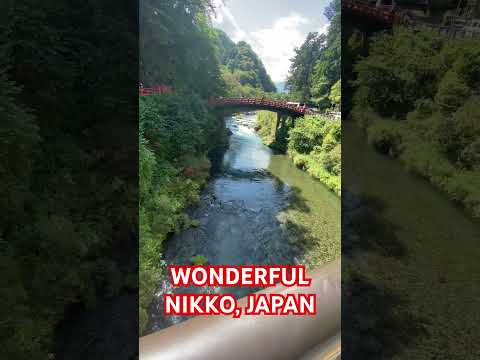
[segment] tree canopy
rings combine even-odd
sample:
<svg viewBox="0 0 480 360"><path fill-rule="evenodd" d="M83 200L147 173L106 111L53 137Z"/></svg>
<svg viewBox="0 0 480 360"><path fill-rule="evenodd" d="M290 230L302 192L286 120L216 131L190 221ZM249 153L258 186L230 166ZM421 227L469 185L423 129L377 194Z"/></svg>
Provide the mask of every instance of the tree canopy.
<svg viewBox="0 0 480 360"><path fill-rule="evenodd" d="M330 21L327 34L309 33L305 41L299 48L295 49L295 55L293 58L286 84L288 89L302 101L311 102L316 104L323 108L335 106L340 106L341 97L339 89L341 88L341 27L340 4L340 0L333 0L326 8L324 12L325 17Z"/></svg>
<svg viewBox="0 0 480 360"><path fill-rule="evenodd" d="M478 183L480 170L480 111L478 106L480 82L480 47L477 40L447 40L433 33L425 32L413 32L396 28L392 33L379 33L371 39L367 56L360 58L354 68L356 74L354 104L352 116L367 129L369 140L378 150L400 157L409 169L425 177L442 190L452 199L464 204L476 217L480 217L480 193Z"/></svg>
<svg viewBox="0 0 480 360"><path fill-rule="evenodd" d="M227 85L227 92L231 95L236 96L240 95L253 96L262 92L276 92L276 88L266 70L261 60L248 43L241 41L236 44L221 30L216 29L216 44L221 64L221 70Z"/></svg>
<svg viewBox="0 0 480 360"><path fill-rule="evenodd" d="M213 9L209 0L182 0L176 1L154 0L141 0L140 5L140 32L139 36L140 44L140 81L146 86L168 85L175 88L195 92L205 98L223 93L224 85L219 66L219 60L216 54L215 46L212 40L215 36L215 32L209 25L209 13Z"/></svg>
<svg viewBox="0 0 480 360"><path fill-rule="evenodd" d="M61 1L19 1L1 2L0 12L6 21L0 23L0 182L0 206L4 210L0 220L1 297L3 301L0 330L3 357L11 359L45 359L54 357L54 335L73 304L85 309L92 309L96 303L125 291L136 283L136 265L125 265L137 251L137 181L136 170L131 168L137 157L135 106L137 67L135 57L127 59L125 49L136 49L137 34L135 8L131 3L91 2L78 2L73 7ZM68 329L74 329L78 323L72 319Z"/></svg>

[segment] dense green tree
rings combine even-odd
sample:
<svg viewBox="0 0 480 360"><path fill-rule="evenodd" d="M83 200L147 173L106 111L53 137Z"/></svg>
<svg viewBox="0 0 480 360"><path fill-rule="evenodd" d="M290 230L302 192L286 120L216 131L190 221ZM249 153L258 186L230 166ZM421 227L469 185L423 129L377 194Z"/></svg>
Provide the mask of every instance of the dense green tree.
<svg viewBox="0 0 480 360"><path fill-rule="evenodd" d="M308 116L295 127L289 131L288 148L288 152L297 167L304 169L314 177L321 181L332 190L340 196L341 190L341 125L339 121L335 121L319 116Z"/></svg>
<svg viewBox="0 0 480 360"><path fill-rule="evenodd" d="M354 102L353 117L366 129L369 140L378 150L401 158L409 169L425 177L454 200L463 203L475 216L480 217L480 194L479 190L480 162L480 113L478 106L478 90L480 86L480 48L478 41L460 40L448 40L429 32L413 32L395 28L393 33L382 33L373 37L367 56L360 58L355 67L357 74Z"/></svg>
<svg viewBox="0 0 480 360"><path fill-rule="evenodd" d="M135 109L127 98L135 94L136 65L114 59L124 59L125 49L134 49L137 37L134 17L124 16L133 13L135 6L107 1L100 3L83 2L73 5L60 1L18 1L2 2L0 12L4 21L0 25L0 171L2 216L0 222L1 297L4 302L0 329L3 357L11 359L45 359L53 357L55 335L58 326L74 304L80 309L90 309L98 302L127 291L136 283L134 263L125 265L137 250L136 231L137 203L136 195L137 182L136 171L126 172L135 158L137 147L134 136L133 143L118 143L126 131L132 133L136 130ZM69 327L73 330L78 323L71 320ZM102 35L97 36L101 23Z"/></svg>
<svg viewBox="0 0 480 360"><path fill-rule="evenodd" d="M141 0L140 5L140 35L140 81L146 86L168 85L178 89L184 89L196 92L205 98L222 93L224 87L214 46L212 40L215 34L209 25L208 19L212 6L208 0L182 0L178 1L168 0Z"/></svg>
<svg viewBox="0 0 480 360"><path fill-rule="evenodd" d="M139 330L143 335L148 321L147 311L160 280L162 265L162 244L169 235L186 228L193 223L184 210L198 201L201 188L209 175L210 163L206 156L213 147L221 145L226 138L223 122L212 113L207 104L207 98L225 94L225 83L238 82L225 76L226 68L223 64L237 55L237 47L226 35L215 30L209 25L209 15L212 10L210 2L205 0L141 0L140 5L140 77L145 86L170 85L176 90L173 94L153 95L140 98L140 155L140 203L140 273ZM260 79L252 68L246 68L239 73L238 85L241 81L247 84Z"/></svg>
<svg viewBox="0 0 480 360"><path fill-rule="evenodd" d="M325 107L334 106L340 106L341 98L340 86L338 83L341 77L341 22L340 1L336 0L331 2L324 12L324 14L330 22L326 38L325 48L320 52L314 68L314 72L312 76L312 88L311 92L316 104L321 104ZM336 83L338 88L333 89Z"/></svg>
<svg viewBox="0 0 480 360"><path fill-rule="evenodd" d="M139 156L140 224L140 297L139 301L140 333L144 331L148 319L147 310L153 297L154 292L160 281L162 258L162 244L171 233L182 230L190 225L191 221L184 211L186 207L193 205L199 200L200 189L208 176L210 164L205 155L215 145L207 140L218 137L221 132L221 124L205 105L199 95L176 93L175 94L153 95L140 99L140 152Z"/></svg>
<svg viewBox="0 0 480 360"><path fill-rule="evenodd" d="M381 115L402 118L409 112L413 110L418 99L433 97L443 65L434 54L438 52L442 45L441 39L431 33L420 33L413 38L412 34L407 31L398 31L395 36L387 33L381 33L375 36L369 51L369 56L356 64L355 70L358 75L355 83L357 87L356 98L357 104L363 103L371 107Z"/></svg>
<svg viewBox="0 0 480 360"><path fill-rule="evenodd" d="M216 46L218 50L221 64L226 66L230 60L235 58L237 54L237 47L236 45L225 32L219 29L215 29L216 39Z"/></svg>
<svg viewBox="0 0 480 360"><path fill-rule="evenodd" d="M340 4L340 0L334 0L325 9L324 14L329 22L329 27L326 34L309 33L303 44L295 50L295 55L292 62L288 78L286 83L287 87L294 96L302 101L311 102L317 104L320 108L339 107L341 100L340 84L341 72L341 27Z"/></svg>
<svg viewBox="0 0 480 360"><path fill-rule="evenodd" d="M289 75L287 79L286 86L288 90L298 96L299 100L303 102L310 100L311 96L312 75L314 70L315 64L322 49L325 45L326 40L326 36L323 34L318 35L318 33L312 32L307 35L306 39L304 42L299 48L295 49L295 55L291 60L292 62L290 68Z"/></svg>
<svg viewBox="0 0 480 360"><path fill-rule="evenodd" d="M275 92L276 89L262 62L253 50L250 45L243 41L241 41L236 44L221 30L215 30L216 34L216 43L222 67L223 76L227 83L227 87L229 95L237 96L241 95L246 96L251 96L253 89L258 89L257 94L264 92Z"/></svg>

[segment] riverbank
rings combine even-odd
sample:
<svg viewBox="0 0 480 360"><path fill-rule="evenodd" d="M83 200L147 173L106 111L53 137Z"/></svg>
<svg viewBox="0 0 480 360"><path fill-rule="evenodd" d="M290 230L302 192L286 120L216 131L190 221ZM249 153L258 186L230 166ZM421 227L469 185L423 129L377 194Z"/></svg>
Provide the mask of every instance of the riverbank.
<svg viewBox="0 0 480 360"><path fill-rule="evenodd" d="M187 209L198 205L202 188L207 184L212 164L207 155L225 147L228 140L222 119L209 111L204 101L195 95L185 96L181 94L162 94L140 98L140 124L139 173L140 177L139 190L140 194L139 215L140 234L139 247L139 330L142 335L148 320L147 310L151 303L161 277L163 262L163 245L171 234L180 232L197 224L187 213ZM210 143L211 137L218 140Z"/></svg>
<svg viewBox="0 0 480 360"><path fill-rule="evenodd" d="M366 139L378 152L400 161L404 169L425 179L437 189L443 193L449 200L461 205L473 218L480 218L480 171L474 168L470 169L460 166L457 162L453 162L436 146L435 139L431 138L429 125L424 123L420 124L414 124L410 121L398 122L382 118L374 114L362 114L358 112L355 118L360 119L360 123Z"/></svg>
<svg viewBox="0 0 480 360"><path fill-rule="evenodd" d="M414 33L396 28L392 33L381 33L372 39L367 56L362 57L355 65L356 78L352 117L364 130L369 141L378 151L400 160L406 169L426 179L455 203L461 204L474 218L480 218L480 114L478 89L480 85L478 71L480 64L480 46L478 42L467 40L449 40L427 32Z"/></svg>
<svg viewBox="0 0 480 360"><path fill-rule="evenodd" d="M257 132L264 143L276 151L287 154L298 168L305 171L313 177L321 182L340 197L341 193L341 123L318 115L297 119L294 127L292 119L287 119L285 125L277 130L276 125L277 117L275 113L264 111L259 111L258 114Z"/></svg>
<svg viewBox="0 0 480 360"><path fill-rule="evenodd" d="M344 177L342 236L342 266L345 271L342 277L346 291L341 303L351 310L345 313L345 320L349 325L342 334L346 342L357 345L347 349L347 356L372 359L386 358L393 359L420 359L443 358L458 360L474 358L479 349L476 339L480 324L474 314L478 314L479 283L480 269L478 240L480 236L480 224L455 205L423 179L406 172L400 162L376 152L365 140L364 133L353 123L347 122L342 125L345 154L343 163Z"/></svg>

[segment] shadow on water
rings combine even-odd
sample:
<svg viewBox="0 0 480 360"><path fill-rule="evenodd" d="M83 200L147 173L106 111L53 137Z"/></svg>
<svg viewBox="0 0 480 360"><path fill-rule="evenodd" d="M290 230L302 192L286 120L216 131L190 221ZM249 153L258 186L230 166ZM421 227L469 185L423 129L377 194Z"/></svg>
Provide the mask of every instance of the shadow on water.
<svg viewBox="0 0 480 360"><path fill-rule="evenodd" d="M342 209L343 219L343 226L345 235L342 239L342 255L349 256L356 252L362 251L375 252L381 255L389 257L401 258L407 256L407 250L405 245L397 236L400 226L396 225L384 217L382 213L385 209L385 204L380 198L369 195L362 195L348 205L346 201L343 201ZM346 191L344 195L351 198L353 196Z"/></svg>
<svg viewBox="0 0 480 360"><path fill-rule="evenodd" d="M424 324L425 320L411 313L408 309L408 300L391 289L377 287L358 273L353 272L348 279L342 279L342 308L347 310L342 313L342 343L349 345L342 348L342 358L349 359L388 359L417 341L419 337L427 335Z"/></svg>
<svg viewBox="0 0 480 360"><path fill-rule="evenodd" d="M304 213L309 213L311 210L306 200L302 195L301 189L297 187L290 187L290 190L288 198L288 204L287 209L290 208L300 211Z"/></svg>
<svg viewBox="0 0 480 360"><path fill-rule="evenodd" d="M395 233L400 229L385 217L386 203L379 198L369 195L355 195L344 189L344 198L342 202L342 253L345 257L343 262L342 281L342 343L346 344L342 350L342 357L346 359L386 359L390 358L415 342L421 337L427 335L425 328L426 319L411 312L408 307L408 298L402 295L384 283L377 284L372 281L360 270L355 267L356 262L360 262L362 258L376 254L377 256L400 260L407 256L407 249Z"/></svg>
<svg viewBox="0 0 480 360"><path fill-rule="evenodd" d="M344 189L342 193L342 245L345 256L342 261L342 359L478 359L480 355L478 336L480 332L480 252L480 225L472 220L425 181L407 173L400 163L376 153L366 143L362 134L351 124L343 124L342 135L344 154L342 167Z"/></svg>

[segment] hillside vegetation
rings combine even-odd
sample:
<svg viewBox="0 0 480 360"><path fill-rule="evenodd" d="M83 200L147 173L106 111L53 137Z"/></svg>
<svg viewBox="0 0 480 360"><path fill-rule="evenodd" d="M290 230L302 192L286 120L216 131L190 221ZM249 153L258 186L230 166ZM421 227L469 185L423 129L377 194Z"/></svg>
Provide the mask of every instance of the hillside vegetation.
<svg viewBox="0 0 480 360"><path fill-rule="evenodd" d="M276 89L262 62L248 43L241 41L236 44L221 30L215 29L216 37L216 46L218 50L221 65L220 67L223 78L226 84L226 96L233 97L237 97L241 96L248 97L258 97L262 96L266 93L276 92Z"/></svg>
<svg viewBox="0 0 480 360"><path fill-rule="evenodd" d="M338 195L341 195L341 123L321 116L308 116L302 121L298 122L297 126L289 131L288 153L292 158L296 166L307 171L310 175L319 180Z"/></svg>
<svg viewBox="0 0 480 360"><path fill-rule="evenodd" d="M276 92L276 88L266 71L262 62L257 55L252 49L250 45L243 41L241 41L236 44L221 30L216 29L216 44L220 56L221 68L222 74L227 86L227 96L253 96L261 94L264 92Z"/></svg>
<svg viewBox="0 0 480 360"><path fill-rule="evenodd" d="M195 224L184 211L188 207L196 205L199 200L200 191L209 176L210 162L206 156L215 144L208 142L208 138L217 137L221 142L223 130L222 123L212 114L207 109L204 102L197 94L167 94L144 97L140 99L140 148L139 152L140 180L140 298L140 330L144 329L148 318L147 310L160 279L162 260L162 244L170 234L181 231Z"/></svg>
<svg viewBox="0 0 480 360"><path fill-rule="evenodd" d="M292 119L288 118L284 127L275 132L277 117L276 113L265 111L258 111L258 124L257 131L263 142L276 151L283 153L287 153L297 167L308 172L313 177L319 180L338 195L341 195L341 123L338 121L334 121L321 115L310 116L309 115L304 118L298 118L294 127Z"/></svg>
<svg viewBox="0 0 480 360"><path fill-rule="evenodd" d="M62 320L69 319L68 330L60 334L66 337L78 330L78 317L70 317L73 307L80 317L107 301L113 303L120 297L137 291L136 267L131 255L137 252L137 172L131 165L136 161L137 142L123 143L117 139L131 139L136 127L131 120L137 110L130 100L135 94L136 69L125 61L124 50L134 48L137 36L132 18L124 15L132 11L129 4L119 4L113 14L109 2L79 2L73 7L60 2L33 3L24 1L0 3L0 66L0 209L0 296L2 300L0 328L1 357L5 359L54 359L56 339ZM110 30L98 37L97 23ZM112 67L112 59L123 59ZM110 321L109 314L105 314L106 322ZM93 333L90 338L104 334ZM111 330L107 322L104 329ZM126 343L125 353L130 352ZM124 41L120 47L118 38Z"/></svg>
<svg viewBox="0 0 480 360"><path fill-rule="evenodd" d="M391 34L383 33L375 36L371 42L368 56L359 60L355 68L356 76L353 116L366 131L369 141L377 150L400 159L409 170L424 177L441 190L451 199L462 204L476 217L480 217L480 106L480 45L473 41L450 41L429 33L413 33L397 29Z"/></svg>
<svg viewBox="0 0 480 360"><path fill-rule="evenodd" d="M140 98L140 247L140 334L144 333L148 320L148 308L161 278L163 265L162 256L163 242L172 234L196 225L186 213L186 209L198 203L201 189L209 177L211 164L208 156L210 152L227 147L227 135L222 118L215 115L207 106L208 98L220 96L258 96L276 90L261 61L246 42L233 43L224 33L209 26L209 16L212 8L210 2L205 0L180 2L153 0L141 3L141 18L140 77L145 86L168 85L176 90L173 94L154 95Z"/></svg>
<svg viewBox="0 0 480 360"><path fill-rule="evenodd" d="M140 122L139 126L140 162L140 297L139 301L140 333L144 332L148 319L147 311L160 280L162 269L162 244L169 235L194 225L184 210L199 202L199 194L209 175L210 162L206 154L216 146L221 146L226 137L222 119L217 117L208 109L207 102L210 97L225 94L226 88L221 69L216 31L211 28L208 19L211 5L207 0L183 1L179 7L176 1L151 0L142 2L140 12L141 20L140 77L146 86L168 85L176 89L174 94L153 95L140 98ZM211 137L217 139L216 143L210 142Z"/></svg>
<svg viewBox="0 0 480 360"><path fill-rule="evenodd" d="M287 79L286 85L292 96L303 102L309 102L323 109L332 107L339 108L341 104L341 23L340 0L334 0L325 8L324 15L329 22L329 26L327 34L309 33L303 44L295 50L295 55L292 61L289 75Z"/></svg>

